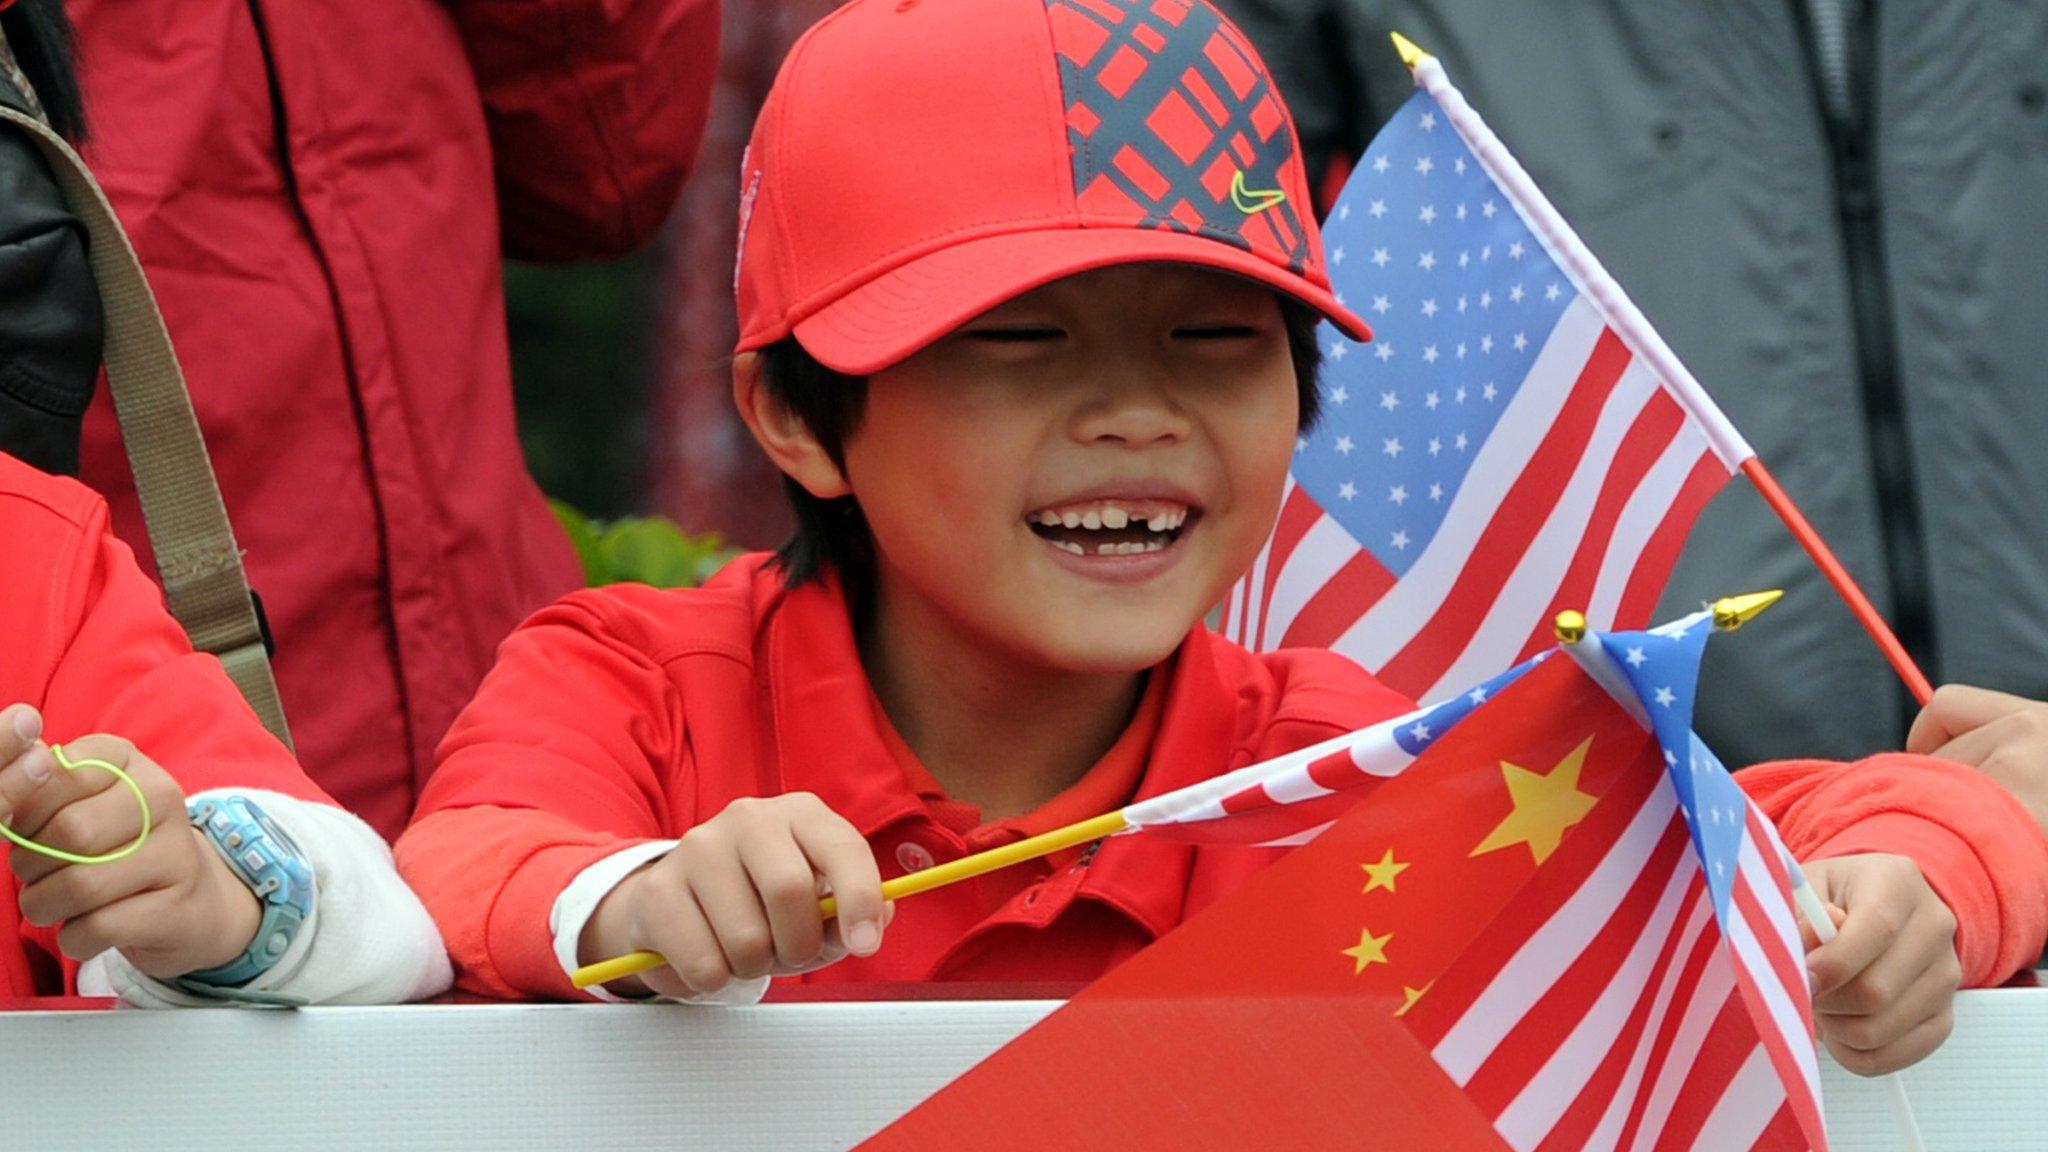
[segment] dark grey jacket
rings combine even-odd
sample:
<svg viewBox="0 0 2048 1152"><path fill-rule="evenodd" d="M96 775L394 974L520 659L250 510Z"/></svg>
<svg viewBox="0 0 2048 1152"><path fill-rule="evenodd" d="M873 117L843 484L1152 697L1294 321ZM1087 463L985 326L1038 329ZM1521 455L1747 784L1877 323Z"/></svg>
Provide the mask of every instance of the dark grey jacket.
<svg viewBox="0 0 2048 1152"><path fill-rule="evenodd" d="M1413 88L1386 35L1397 28L1433 53L1746 435L1934 676L2048 697L2048 3L1981 0L1884 0L1866 37L1850 36L1848 90L1867 85L1837 126L1821 93L1806 8L1795 0L1427 0L1225 0L1279 76L1312 159L1356 153ZM1731 591L1785 586L1786 605L1710 649L1701 730L1732 764L1786 755L1851 756L1899 744L1912 711L1880 656L1746 482L1736 480L1701 518L1665 599L1667 613Z"/></svg>
<svg viewBox="0 0 2048 1152"><path fill-rule="evenodd" d="M0 125L0 449L50 472L77 472L80 424L92 396L103 349L102 307L89 266L84 229L64 205L47 163L27 135ZM0 102L26 112L27 105L0 69Z"/></svg>

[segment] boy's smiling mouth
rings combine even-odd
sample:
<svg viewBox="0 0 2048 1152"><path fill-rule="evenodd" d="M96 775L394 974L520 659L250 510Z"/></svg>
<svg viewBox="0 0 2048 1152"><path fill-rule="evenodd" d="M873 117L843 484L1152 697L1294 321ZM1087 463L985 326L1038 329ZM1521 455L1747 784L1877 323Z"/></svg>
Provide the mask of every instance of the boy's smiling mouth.
<svg viewBox="0 0 2048 1152"><path fill-rule="evenodd" d="M1157 499L1093 498L1046 506L1026 514L1025 521L1034 533L1056 548L1073 556L1094 557L1134 556L1162 552L1175 543L1192 522L1200 518L1200 511L1181 501Z"/></svg>

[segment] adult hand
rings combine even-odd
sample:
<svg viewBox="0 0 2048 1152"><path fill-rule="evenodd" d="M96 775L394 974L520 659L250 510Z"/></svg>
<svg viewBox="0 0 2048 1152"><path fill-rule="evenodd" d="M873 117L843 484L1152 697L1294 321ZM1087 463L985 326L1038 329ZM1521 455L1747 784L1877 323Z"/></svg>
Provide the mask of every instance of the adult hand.
<svg viewBox="0 0 2048 1152"><path fill-rule="evenodd" d="M2018 797L2040 826L2048 834L2048 704L2001 692L1962 685L1947 685L1940 688L1912 725L1905 749L1978 768Z"/></svg>

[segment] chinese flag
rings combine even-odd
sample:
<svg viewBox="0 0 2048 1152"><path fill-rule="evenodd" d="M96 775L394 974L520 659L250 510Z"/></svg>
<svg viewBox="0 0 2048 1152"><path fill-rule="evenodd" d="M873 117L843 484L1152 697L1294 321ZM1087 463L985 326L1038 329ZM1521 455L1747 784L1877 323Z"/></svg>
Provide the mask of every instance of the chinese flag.
<svg viewBox="0 0 2048 1152"><path fill-rule="evenodd" d="M1614 830L1578 835L1626 819L1663 776L1662 758L1650 736L1567 659L1548 660L1474 714L1323 834L1110 974L866 1143L864 1149L1102 1148L1178 1150L1267 1148L1506 1149L1486 1107L1445 1073L1431 1054L1440 975L1457 985L1456 962L1498 922L1518 917L1518 896L1542 870L1565 879L1584 873Z"/></svg>

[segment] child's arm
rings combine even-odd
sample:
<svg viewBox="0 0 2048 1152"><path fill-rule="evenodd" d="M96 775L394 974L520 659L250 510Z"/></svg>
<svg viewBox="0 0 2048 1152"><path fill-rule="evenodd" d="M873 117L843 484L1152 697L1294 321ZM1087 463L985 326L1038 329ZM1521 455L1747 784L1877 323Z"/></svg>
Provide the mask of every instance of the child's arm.
<svg viewBox="0 0 2048 1152"><path fill-rule="evenodd" d="M198 875L222 875L221 854L184 818L187 799L231 793L253 798L305 854L318 889L312 912L284 956L246 986L314 1002L369 1003L421 998L443 991L450 981L447 959L430 917L398 876L387 847L372 829L333 804L265 730L213 657L196 654L129 552L107 529L104 504L80 490L76 518L32 541L54 591L50 611L18 626L48 628L46 634L23 638L29 651L54 654L40 702L40 726L79 756L101 749L127 759L139 781L149 777L156 826L146 847L119 864L69 867L67 884L108 893L136 878L123 866L168 863L174 849L180 864L154 878L193 877L186 864L204 865ZM77 973L82 991L112 991L137 1004L204 1003L153 977L178 974L138 933L115 940L123 951L103 952ZM61 814L42 839L112 840L140 815L132 796L117 787L94 802L88 829L66 829L86 817ZM34 929L48 947L67 952L67 969L100 937L71 923L88 916L61 915L62 930ZM176 916L156 927L211 931L217 945L250 935L212 915ZM105 774L88 769L81 779L53 779L35 789L44 806ZM49 880L41 858L16 850L10 860ZM253 901L240 877L225 872L246 901Z"/></svg>
<svg viewBox="0 0 2048 1152"><path fill-rule="evenodd" d="M1902 1067L1931 1052L1948 1033L1950 1001L1956 986L1996 984L2034 960L2048 934L2048 843L2020 805L1988 779L1962 766L1911 754L1888 754L1852 764L1812 761L1778 762L1744 770L1736 778L1774 821L1821 895L1843 912L1838 940L1810 954L1819 1030L1843 1066L1866 1074Z"/></svg>
<svg viewBox="0 0 2048 1152"><path fill-rule="evenodd" d="M833 959L816 905L818 878L827 877L853 920L882 923L879 875L865 842L844 820L799 795L747 800L699 815L689 799L695 782L682 776L683 706L674 683L608 593L582 593L543 610L506 640L496 665L439 749L439 763L412 824L396 846L399 866L441 924L463 986L489 995L577 997L567 973L579 963L642 947L660 949L695 978L657 973L647 986L676 996L711 990L735 976L752 977Z"/></svg>

